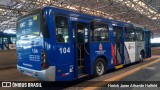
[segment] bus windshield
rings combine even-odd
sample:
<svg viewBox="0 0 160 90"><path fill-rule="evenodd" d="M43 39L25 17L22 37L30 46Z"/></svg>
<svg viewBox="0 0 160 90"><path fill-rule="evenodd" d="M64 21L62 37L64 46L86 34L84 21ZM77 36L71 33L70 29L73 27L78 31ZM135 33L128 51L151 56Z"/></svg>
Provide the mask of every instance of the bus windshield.
<svg viewBox="0 0 160 90"><path fill-rule="evenodd" d="M33 14L24 18L20 18L22 19L18 20L17 25L17 37L24 35L34 34L35 35L39 35L40 31L40 14L38 13L34 14Z"/></svg>

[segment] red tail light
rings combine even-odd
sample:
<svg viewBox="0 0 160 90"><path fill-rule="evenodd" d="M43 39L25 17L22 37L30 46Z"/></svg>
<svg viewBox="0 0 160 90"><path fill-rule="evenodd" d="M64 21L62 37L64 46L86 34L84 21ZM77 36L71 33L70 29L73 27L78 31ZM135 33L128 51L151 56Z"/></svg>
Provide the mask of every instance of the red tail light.
<svg viewBox="0 0 160 90"><path fill-rule="evenodd" d="M47 60L45 51L42 51L42 55L41 53L42 58L42 62L41 66L44 70L45 69L48 67L47 62Z"/></svg>
<svg viewBox="0 0 160 90"><path fill-rule="evenodd" d="M42 68L46 68L46 67L45 63L42 63L41 67L42 65Z"/></svg>

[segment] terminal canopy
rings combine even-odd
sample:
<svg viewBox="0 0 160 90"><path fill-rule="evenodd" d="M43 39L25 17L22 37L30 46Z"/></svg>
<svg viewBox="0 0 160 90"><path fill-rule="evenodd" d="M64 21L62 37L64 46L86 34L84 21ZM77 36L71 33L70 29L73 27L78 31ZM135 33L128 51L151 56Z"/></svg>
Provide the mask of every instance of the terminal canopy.
<svg viewBox="0 0 160 90"><path fill-rule="evenodd" d="M32 10L46 6L52 6L66 9L73 10L78 12L85 13L102 17L110 18L111 19L118 20L126 22L140 25L150 29L154 33L155 37L159 36L160 18L160 0L0 0L0 31L11 30L15 30L16 24L15 24L18 17L22 15L26 14Z"/></svg>

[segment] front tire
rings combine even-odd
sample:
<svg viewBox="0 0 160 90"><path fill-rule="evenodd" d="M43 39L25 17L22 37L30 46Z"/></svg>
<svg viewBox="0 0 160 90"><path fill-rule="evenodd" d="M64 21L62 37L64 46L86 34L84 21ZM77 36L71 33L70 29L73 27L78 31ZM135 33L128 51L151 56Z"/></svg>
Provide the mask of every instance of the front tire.
<svg viewBox="0 0 160 90"><path fill-rule="evenodd" d="M95 77L100 76L106 73L106 63L104 59L103 58L99 58L95 61L94 66L94 76L97 76Z"/></svg>

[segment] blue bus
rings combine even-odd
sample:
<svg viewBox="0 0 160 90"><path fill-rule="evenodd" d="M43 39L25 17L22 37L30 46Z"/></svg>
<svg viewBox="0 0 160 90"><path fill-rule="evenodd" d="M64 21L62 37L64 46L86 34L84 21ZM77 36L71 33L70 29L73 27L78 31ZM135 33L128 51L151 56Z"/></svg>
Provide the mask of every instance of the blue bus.
<svg viewBox="0 0 160 90"><path fill-rule="evenodd" d="M122 22L85 14L53 7L46 7L34 11L27 15L21 16L23 17L18 18L17 23L17 43L16 41L17 49L17 60L18 58L17 68L20 73L27 75L47 81L69 81L77 79L88 75L99 76L103 75L107 70L120 68L127 64L133 63L137 61L143 61L145 57L150 57L150 31L143 27L139 27L132 24Z"/></svg>
<svg viewBox="0 0 160 90"><path fill-rule="evenodd" d="M15 45L16 41L16 34L9 34L11 33L7 34L9 33L0 32L0 50L11 50L16 49L16 43Z"/></svg>

